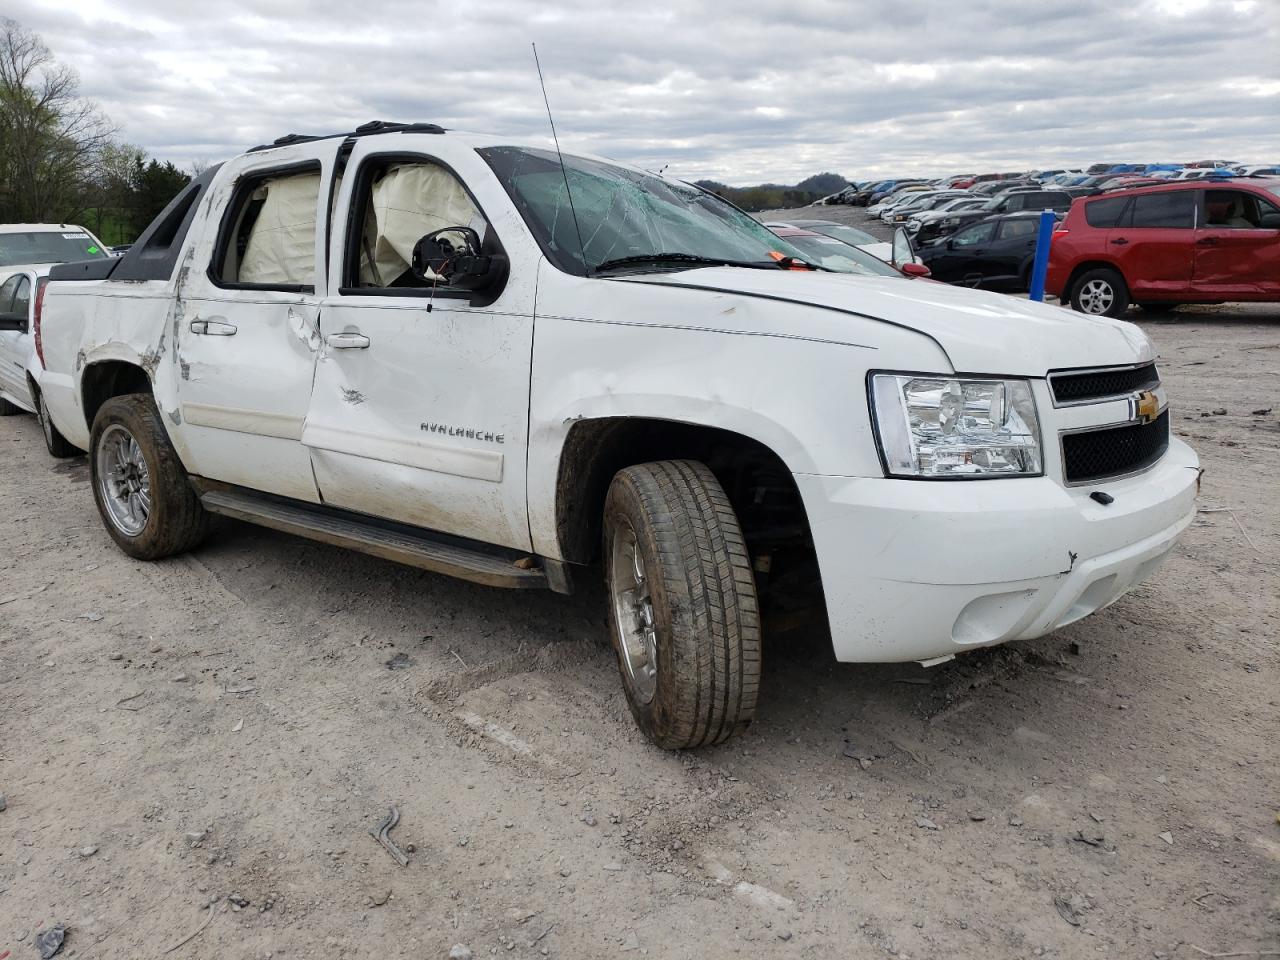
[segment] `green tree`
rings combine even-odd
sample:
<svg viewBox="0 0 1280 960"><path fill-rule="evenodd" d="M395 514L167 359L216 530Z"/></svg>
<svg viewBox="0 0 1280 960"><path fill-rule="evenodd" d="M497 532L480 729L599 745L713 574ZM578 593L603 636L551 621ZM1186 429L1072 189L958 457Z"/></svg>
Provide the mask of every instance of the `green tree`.
<svg viewBox="0 0 1280 960"><path fill-rule="evenodd" d="M56 62L40 37L9 18L0 19L0 221L32 222L45 221L59 222L77 218L93 200L94 173L105 147L109 144L115 131L93 102L78 97L78 76L72 68Z"/></svg>

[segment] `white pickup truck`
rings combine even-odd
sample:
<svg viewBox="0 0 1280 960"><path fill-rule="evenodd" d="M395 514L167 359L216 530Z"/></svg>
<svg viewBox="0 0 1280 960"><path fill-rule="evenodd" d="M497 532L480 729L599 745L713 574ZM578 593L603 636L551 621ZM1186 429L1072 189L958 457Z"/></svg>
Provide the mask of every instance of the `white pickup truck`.
<svg viewBox="0 0 1280 960"><path fill-rule="evenodd" d="M1151 344L1135 325L904 276L883 265L840 274L819 268L740 210L695 187L617 163L443 131L434 125L373 123L344 136L283 138L207 172L181 193L122 259L55 267L38 318L42 391L57 429L89 454L94 495L108 532L128 555L149 560L196 547L212 513L234 517L499 587L572 588L572 574L600 560L624 690L639 726L660 746L678 748L721 742L752 719L760 680L762 616L809 601L825 611L838 660L938 662L975 648L1044 634L1107 605L1156 570L1194 514L1198 458L1172 435Z"/></svg>

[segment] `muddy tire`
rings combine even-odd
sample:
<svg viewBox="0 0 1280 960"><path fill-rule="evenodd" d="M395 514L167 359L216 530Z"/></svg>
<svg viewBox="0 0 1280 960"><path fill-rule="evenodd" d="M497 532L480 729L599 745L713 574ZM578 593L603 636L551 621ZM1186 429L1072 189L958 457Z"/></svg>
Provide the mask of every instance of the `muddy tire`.
<svg viewBox="0 0 1280 960"><path fill-rule="evenodd" d="M32 393L37 411L37 416L40 423L48 452L53 458L63 459L79 455L83 452L69 443L56 428L51 419L42 394L37 388L32 387Z"/></svg>
<svg viewBox="0 0 1280 960"><path fill-rule="evenodd" d="M97 413L92 427L89 457L94 497L108 532L124 552L137 559L154 560L193 549L207 532L208 516L191 487L186 472L168 438L151 395L131 394L108 399Z"/></svg>
<svg viewBox="0 0 1280 960"><path fill-rule="evenodd" d="M1069 294L1070 305L1076 311L1088 314L1118 318L1124 315L1130 303L1130 295L1123 277L1118 271L1108 267L1101 267L1086 271L1076 279Z"/></svg>
<svg viewBox="0 0 1280 960"><path fill-rule="evenodd" d="M755 713L761 667L761 627L753 572L738 519L721 485L705 465L692 461L660 461L620 470L611 483L604 509L604 555L610 631L630 709L638 725L655 744L669 750L721 743L748 725Z"/></svg>

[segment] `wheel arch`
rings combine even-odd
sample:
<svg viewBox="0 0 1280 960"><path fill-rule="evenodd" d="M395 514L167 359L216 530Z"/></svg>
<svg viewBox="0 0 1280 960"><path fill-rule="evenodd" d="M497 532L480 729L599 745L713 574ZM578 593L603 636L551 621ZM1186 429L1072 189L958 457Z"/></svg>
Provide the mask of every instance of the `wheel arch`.
<svg viewBox="0 0 1280 960"><path fill-rule="evenodd" d="M683 459L704 462L724 488L742 524L749 546L765 548L778 539L810 541L807 517L790 468L779 454L761 441L731 430L685 421L629 416L604 416L574 421L561 447L555 481L555 532L562 558L573 563L589 563L594 559L600 540L604 502L613 477L623 468L653 461Z"/></svg>
<svg viewBox="0 0 1280 960"><path fill-rule="evenodd" d="M1128 290L1129 283L1120 267L1112 261L1094 258L1082 261L1073 267L1061 294L1063 300L1070 298L1077 282L1082 275L1093 269L1109 269L1118 274Z"/></svg>
<svg viewBox="0 0 1280 960"><path fill-rule="evenodd" d="M153 393L152 379L143 366L126 360L108 359L90 363L84 367L80 379L81 403L87 429L91 431L95 417L103 404L113 397L135 393Z"/></svg>

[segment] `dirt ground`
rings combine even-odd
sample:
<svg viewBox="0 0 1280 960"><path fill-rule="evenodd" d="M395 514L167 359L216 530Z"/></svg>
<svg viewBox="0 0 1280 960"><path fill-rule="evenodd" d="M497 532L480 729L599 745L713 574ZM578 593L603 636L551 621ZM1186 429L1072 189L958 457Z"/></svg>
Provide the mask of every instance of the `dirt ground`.
<svg viewBox="0 0 1280 960"><path fill-rule="evenodd" d="M1178 432L1200 452L1205 468L1201 513L1157 577L1104 611L1044 639L973 654L941 667L837 665L823 635L769 637L761 709L751 730L725 747L677 755L648 746L632 725L605 637L600 591L566 597L488 590L227 520L195 555L150 565L129 560L107 538L93 505L85 460L50 460L33 417L0 419L0 903L0 960L34 958L37 931L65 923L64 957L297 957L446 958L457 943L478 957L1008 958L1278 956L1280 940L1280 309L1209 308L1139 318L1159 347ZM402 817L390 836L409 856L403 868L369 835L394 803Z"/></svg>

